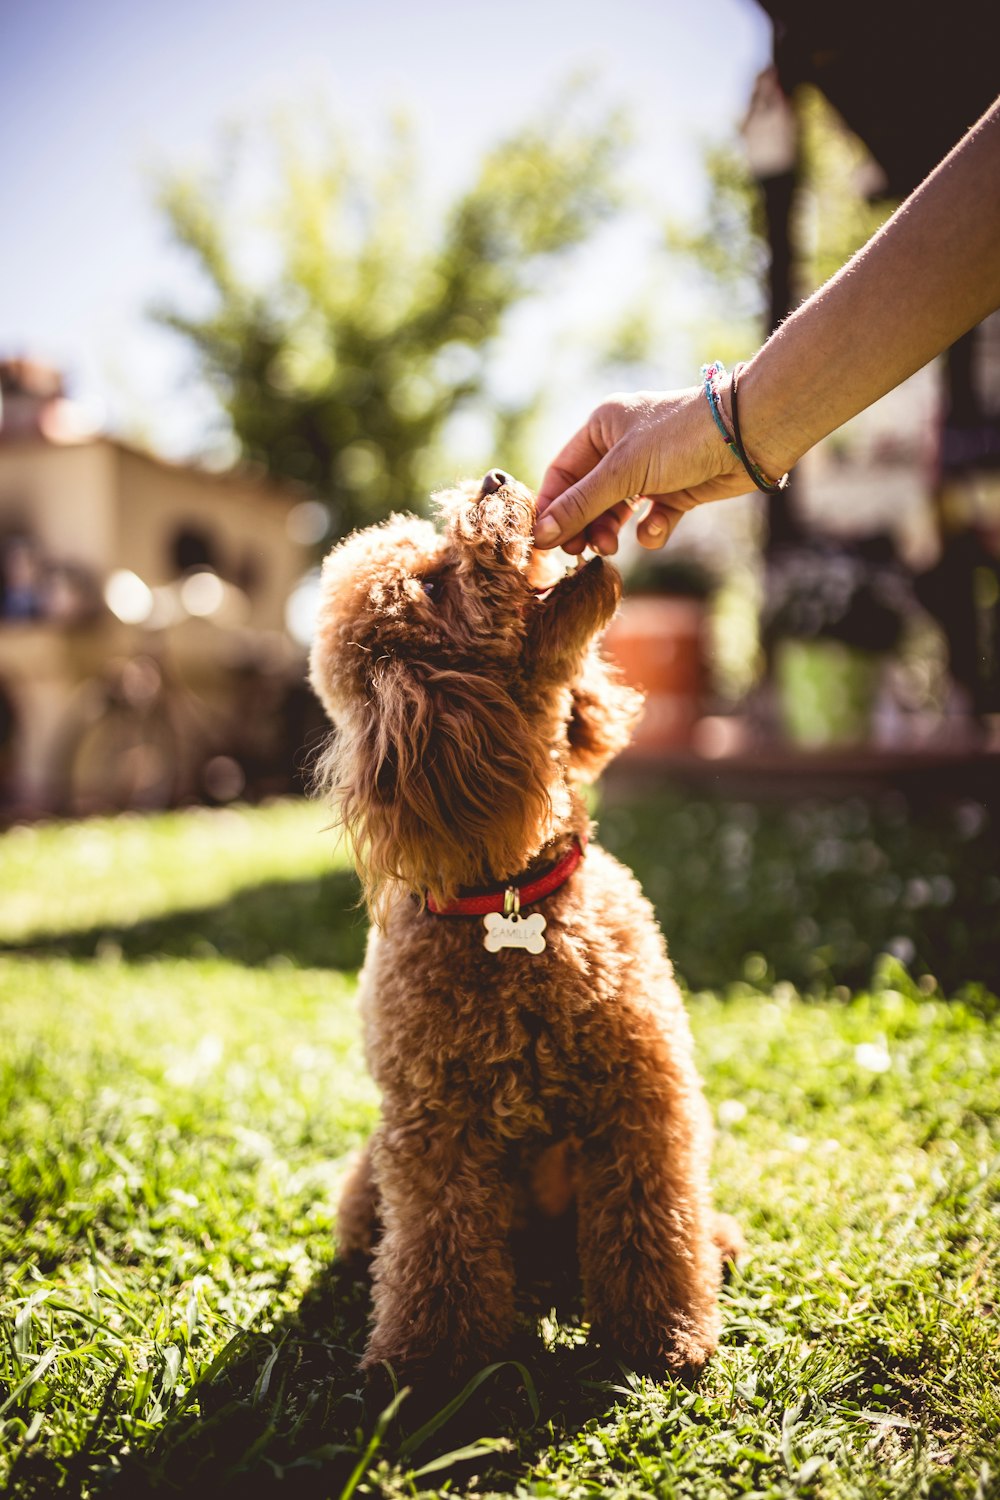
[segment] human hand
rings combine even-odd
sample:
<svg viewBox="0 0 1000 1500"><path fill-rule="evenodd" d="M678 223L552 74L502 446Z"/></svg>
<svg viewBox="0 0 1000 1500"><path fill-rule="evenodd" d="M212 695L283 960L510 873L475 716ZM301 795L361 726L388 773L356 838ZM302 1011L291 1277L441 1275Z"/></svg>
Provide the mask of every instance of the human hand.
<svg viewBox="0 0 1000 1500"><path fill-rule="evenodd" d="M561 545L566 552L579 553L588 545L609 556L618 550L618 532L640 500L649 502L637 526L638 541L651 550L664 546L684 514L701 503L747 493L749 486L745 470L720 437L700 386L677 392L615 394L599 405L548 468L537 496L536 545L544 548Z"/></svg>

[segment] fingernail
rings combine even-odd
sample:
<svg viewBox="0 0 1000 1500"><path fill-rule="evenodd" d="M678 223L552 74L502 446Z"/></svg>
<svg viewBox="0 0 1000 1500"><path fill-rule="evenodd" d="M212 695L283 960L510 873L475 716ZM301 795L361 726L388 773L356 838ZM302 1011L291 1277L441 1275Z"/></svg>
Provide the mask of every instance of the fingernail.
<svg viewBox="0 0 1000 1500"><path fill-rule="evenodd" d="M545 546L555 542L560 534L560 528L558 522L553 518L547 515L538 520L535 530L535 540L538 545Z"/></svg>
<svg viewBox="0 0 1000 1500"><path fill-rule="evenodd" d="M646 529L649 536L657 536L662 534L665 528L660 522L653 520L648 523Z"/></svg>

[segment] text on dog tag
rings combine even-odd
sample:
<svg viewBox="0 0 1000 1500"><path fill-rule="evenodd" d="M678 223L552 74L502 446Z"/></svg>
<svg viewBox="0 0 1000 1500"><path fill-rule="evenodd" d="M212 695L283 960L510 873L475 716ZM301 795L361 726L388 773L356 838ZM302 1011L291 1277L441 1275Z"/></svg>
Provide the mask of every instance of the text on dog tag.
<svg viewBox="0 0 1000 1500"><path fill-rule="evenodd" d="M540 953L547 947L543 933L547 922L540 912L524 917L514 913L506 916L496 912L484 916L485 937L484 945L488 952L496 952L503 948L522 948L534 954Z"/></svg>

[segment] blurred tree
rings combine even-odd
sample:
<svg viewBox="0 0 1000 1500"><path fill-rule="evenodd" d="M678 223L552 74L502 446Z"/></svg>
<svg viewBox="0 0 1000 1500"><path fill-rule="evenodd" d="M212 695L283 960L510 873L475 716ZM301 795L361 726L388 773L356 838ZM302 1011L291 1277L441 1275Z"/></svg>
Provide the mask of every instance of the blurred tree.
<svg viewBox="0 0 1000 1500"><path fill-rule="evenodd" d="M765 334L768 247L761 191L750 170L743 147L738 141L708 144L704 156L707 197L701 220L696 226L668 223L664 240L668 257L679 257L692 266L718 305L710 331L716 338L705 343L728 361L755 348ZM818 90L805 85L796 92L795 107L799 134L793 219L795 296L802 301L821 285L876 231L895 205L884 200L872 202L866 194L876 185L877 168L863 144L854 136Z"/></svg>
<svg viewBox="0 0 1000 1500"><path fill-rule="evenodd" d="M700 221L695 225L670 220L665 229L664 247L669 261L678 257L692 268L718 308L711 316L713 334L717 320L723 325L718 331L736 349L744 348L751 331L757 328L764 313L764 294L768 252L761 199L738 141L709 142L704 149L703 164L707 195Z"/></svg>
<svg viewBox="0 0 1000 1500"><path fill-rule="evenodd" d="M897 205L885 195L885 177L864 144L847 126L818 89L804 85L796 92L796 110L799 124L801 168L795 227L799 296L804 298L829 279L877 230Z"/></svg>
<svg viewBox="0 0 1000 1500"><path fill-rule="evenodd" d="M344 131L325 126L317 152L295 125L268 132L276 169L265 191L271 214L256 233L240 196L249 164L257 174L256 197L260 196L261 156L239 132L210 175L171 174L160 185L160 202L174 239L193 255L210 294L206 310L196 315L168 305L153 313L189 341L198 369L227 416L241 456L277 479L301 482L328 504L336 534L378 518L394 504L411 505L422 490L422 467L450 417L483 401L491 354L510 310L542 285L543 269L586 240L617 203L615 179L625 135L619 116L580 121L580 99L562 97L547 116L498 145L481 160L475 180L433 223L422 195L410 132L397 121L381 162L369 169ZM535 401L494 412L497 457L507 465Z"/></svg>

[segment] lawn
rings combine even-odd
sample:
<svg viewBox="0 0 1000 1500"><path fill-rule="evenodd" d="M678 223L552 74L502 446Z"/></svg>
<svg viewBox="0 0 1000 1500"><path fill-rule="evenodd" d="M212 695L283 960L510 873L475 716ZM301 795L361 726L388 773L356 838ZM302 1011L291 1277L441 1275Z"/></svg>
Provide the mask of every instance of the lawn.
<svg viewBox="0 0 1000 1500"><path fill-rule="evenodd" d="M650 848L649 819L623 804L607 809L608 830L653 887L688 979L702 986L689 1000L701 1065L718 1123L717 1200L744 1223L750 1251L725 1288L723 1345L695 1387L639 1380L589 1345L579 1322L524 1324L510 1360L482 1374L453 1413L404 1398L391 1420L372 1408L354 1372L366 1320L366 1288L334 1264L334 1205L344 1157L370 1130L378 1104L361 1059L353 992L364 932L350 875L335 861L321 811L302 803L11 831L0 838L0 1478L14 1495L350 1496L458 1493L536 1496L985 1497L1000 1493L1000 1170L1000 1038L986 981L998 939L996 845L971 811L955 815L953 849L937 835L927 843L860 805L796 812L798 832L754 811L666 802ZM913 963L876 957L886 938ZM872 882L885 889L881 923L873 915ZM696 852L702 863L688 882L679 873Z"/></svg>

